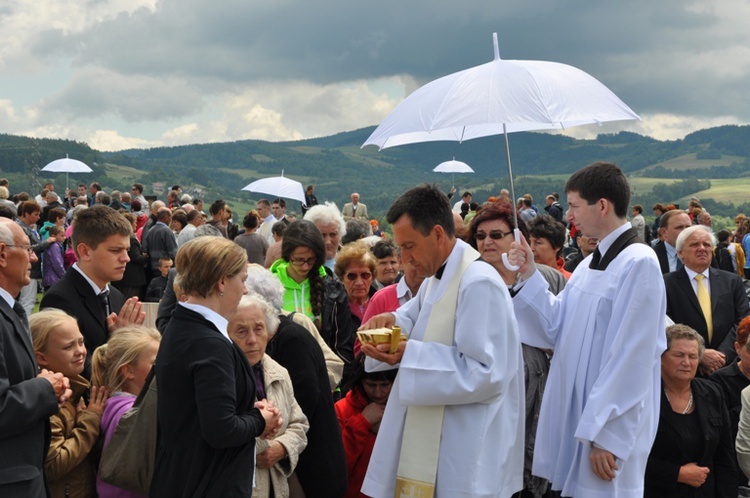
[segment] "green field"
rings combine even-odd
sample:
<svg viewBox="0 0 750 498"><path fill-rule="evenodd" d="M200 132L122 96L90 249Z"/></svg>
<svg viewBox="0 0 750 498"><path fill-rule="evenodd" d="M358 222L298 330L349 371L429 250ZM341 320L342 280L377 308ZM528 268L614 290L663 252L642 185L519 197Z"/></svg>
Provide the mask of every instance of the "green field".
<svg viewBox="0 0 750 498"><path fill-rule="evenodd" d="M696 159L696 154L687 154L664 162L658 163L643 169L642 171L647 171L657 166L661 166L666 169L683 170L710 168L713 166L730 166L734 163L743 162L746 158L738 156L722 155L720 159Z"/></svg>
<svg viewBox="0 0 750 498"><path fill-rule="evenodd" d="M711 180L711 189L697 192L693 194L699 198L711 198L719 202L732 203L736 205L742 204L750 200L750 178L744 177L735 179L717 179Z"/></svg>

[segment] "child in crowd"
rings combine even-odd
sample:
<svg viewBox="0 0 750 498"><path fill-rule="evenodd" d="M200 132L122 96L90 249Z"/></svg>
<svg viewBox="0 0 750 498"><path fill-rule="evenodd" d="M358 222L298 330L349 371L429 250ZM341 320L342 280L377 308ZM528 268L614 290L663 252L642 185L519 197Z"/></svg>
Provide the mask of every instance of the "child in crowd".
<svg viewBox="0 0 750 498"><path fill-rule="evenodd" d="M44 251L43 266L43 278L42 283L45 291L55 283L62 278L65 272L63 243L65 239L65 228L54 224L48 228L48 239L53 240L52 244Z"/></svg>

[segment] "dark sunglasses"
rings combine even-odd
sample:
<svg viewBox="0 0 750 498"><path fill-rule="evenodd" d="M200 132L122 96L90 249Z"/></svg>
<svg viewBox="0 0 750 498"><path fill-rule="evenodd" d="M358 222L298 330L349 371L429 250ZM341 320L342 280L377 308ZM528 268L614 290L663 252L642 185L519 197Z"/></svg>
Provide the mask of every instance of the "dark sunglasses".
<svg viewBox="0 0 750 498"><path fill-rule="evenodd" d="M487 234L483 232L478 232L474 234L474 238L479 241L483 240L489 235L490 238L494 240L498 240L502 239L507 236L513 234L513 231L505 232L498 230L494 230Z"/></svg>
<svg viewBox="0 0 750 498"><path fill-rule="evenodd" d="M370 272L365 272L361 273L349 272L351 273L346 273L345 276L349 281L356 281L358 277L364 280L368 280L372 278L372 273Z"/></svg>

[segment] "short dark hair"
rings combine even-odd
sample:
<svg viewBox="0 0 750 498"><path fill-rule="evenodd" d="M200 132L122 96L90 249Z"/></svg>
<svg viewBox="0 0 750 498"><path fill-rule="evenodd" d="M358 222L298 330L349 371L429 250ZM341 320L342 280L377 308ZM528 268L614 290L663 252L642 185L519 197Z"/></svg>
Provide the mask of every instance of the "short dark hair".
<svg viewBox="0 0 750 498"><path fill-rule="evenodd" d="M387 222L392 225L405 215L409 217L414 228L424 236L428 236L436 225L440 225L449 237L454 237L454 224L453 215L449 201L447 197L436 184L425 184L409 190L400 196L391 206L386 217Z"/></svg>
<svg viewBox="0 0 750 498"><path fill-rule="evenodd" d="M144 188L142 184L138 183L134 183L132 186L132 188L138 190L139 194L142 193Z"/></svg>
<svg viewBox="0 0 750 498"><path fill-rule="evenodd" d="M220 199L215 201L214 201L209 208L209 212L212 216L213 215L217 214L226 208L226 202Z"/></svg>
<svg viewBox="0 0 750 498"><path fill-rule="evenodd" d="M282 221L277 221L272 225L271 230L272 235L275 235L279 237L283 237L287 227L286 223Z"/></svg>
<svg viewBox="0 0 750 498"><path fill-rule="evenodd" d="M731 235L731 231L725 229L724 230L720 230L717 234L717 236L718 242L723 243L727 242L727 241Z"/></svg>
<svg viewBox="0 0 750 498"><path fill-rule="evenodd" d="M72 236L73 246L78 257L78 251L77 246L82 243L94 249L112 235L119 235L128 236L132 234L132 227L130 222L120 213L106 206L100 204L79 211L73 226Z"/></svg>
<svg viewBox="0 0 750 498"><path fill-rule="evenodd" d="M639 204L637 204L633 206L632 209L636 211L640 214L644 213L643 212L643 206Z"/></svg>
<svg viewBox="0 0 750 498"><path fill-rule="evenodd" d="M280 204L278 205L282 208L286 208L286 204L284 200L280 198L278 198L273 201L273 204Z"/></svg>
<svg viewBox="0 0 750 498"><path fill-rule="evenodd" d="M266 199L259 199L261 200L257 201L256 206L260 206L262 205L270 207L271 206L270 202Z"/></svg>
<svg viewBox="0 0 750 498"><path fill-rule="evenodd" d="M626 177L620 168L613 163L601 162L595 162L574 173L567 181L564 189L565 193L575 192L590 205L594 204L600 199L604 198L613 204L615 214L620 218L625 218L630 200L630 186Z"/></svg>
<svg viewBox="0 0 750 498"><path fill-rule="evenodd" d="M55 208L51 210L50 210L48 214L48 219L51 223L55 223L58 219L63 218L66 216L66 211L63 209L59 208Z"/></svg>
<svg viewBox="0 0 750 498"><path fill-rule="evenodd" d="M202 213L195 209L187 213L186 218L188 223L192 222L193 221L198 217L202 215Z"/></svg>
<svg viewBox="0 0 750 498"><path fill-rule="evenodd" d="M529 236L537 238L542 238L548 240L552 247L556 249L559 256L565 243L566 233L565 226L549 215L539 215L529 222Z"/></svg>
<svg viewBox="0 0 750 498"><path fill-rule="evenodd" d="M398 255L398 248L392 241L388 240L380 240L372 246L370 250L377 259L381 259Z"/></svg>
<svg viewBox="0 0 750 498"><path fill-rule="evenodd" d="M359 219L352 219L346 222L346 234L341 239L342 246L352 242L358 240L371 234L371 225L367 220Z"/></svg>
<svg viewBox="0 0 750 498"><path fill-rule="evenodd" d="M91 185L91 187L94 187L97 191L101 191L102 189L101 184L97 182L92 182Z"/></svg>
<svg viewBox="0 0 750 498"><path fill-rule="evenodd" d="M180 224L181 226L180 230L182 230L188 223L187 216L184 212L180 210L173 213L172 214L172 222L176 222Z"/></svg>
<svg viewBox="0 0 750 498"><path fill-rule="evenodd" d="M22 203L18 208L18 216L20 217L24 215L31 214L42 211L41 206L37 202L29 200Z"/></svg>

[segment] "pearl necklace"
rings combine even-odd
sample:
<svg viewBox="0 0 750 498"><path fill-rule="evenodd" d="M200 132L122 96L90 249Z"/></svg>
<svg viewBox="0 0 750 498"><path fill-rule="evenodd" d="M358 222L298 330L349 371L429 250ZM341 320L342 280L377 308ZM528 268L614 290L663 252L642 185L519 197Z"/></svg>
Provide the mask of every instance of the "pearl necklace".
<svg viewBox="0 0 750 498"><path fill-rule="evenodd" d="M692 390L690 392L690 396L687 404L685 408L682 412L683 415L689 413L693 405L694 400ZM665 395L670 403L671 404L667 391L665 389Z"/></svg>

